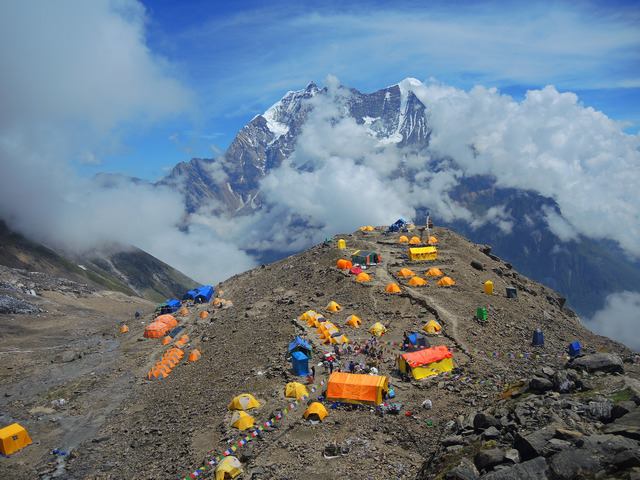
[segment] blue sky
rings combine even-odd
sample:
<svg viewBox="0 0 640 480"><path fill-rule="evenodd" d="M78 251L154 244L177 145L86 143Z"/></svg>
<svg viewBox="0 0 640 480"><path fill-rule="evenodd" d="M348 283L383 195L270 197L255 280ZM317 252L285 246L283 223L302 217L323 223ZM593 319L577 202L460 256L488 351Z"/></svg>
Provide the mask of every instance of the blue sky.
<svg viewBox="0 0 640 480"><path fill-rule="evenodd" d="M120 142L102 155L102 164L81 166L87 176L99 171L120 172L149 179L159 178L175 163L194 157L210 157L223 150L246 122L278 100L287 90L303 88L311 79L321 84L329 73L337 76L344 84L371 92L410 76L423 80L433 78L447 84L466 89L478 84L498 89L520 99L526 90L552 84L562 91L575 91L583 102L626 124L627 133L637 133L640 125L640 10L635 2L513 2L349 2L348 8L338 2L268 2L229 2L146 0L146 43L152 54L164 58L166 69L194 94L192 105L185 113L142 128L134 124L121 126Z"/></svg>

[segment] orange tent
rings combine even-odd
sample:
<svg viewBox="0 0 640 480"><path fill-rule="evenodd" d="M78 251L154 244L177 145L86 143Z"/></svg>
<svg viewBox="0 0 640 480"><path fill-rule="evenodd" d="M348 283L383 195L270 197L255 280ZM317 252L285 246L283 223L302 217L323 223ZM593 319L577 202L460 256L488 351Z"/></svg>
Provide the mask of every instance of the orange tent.
<svg viewBox="0 0 640 480"><path fill-rule="evenodd" d="M195 349L191 351L189 356L188 359L189 362L193 362L197 361L201 358L201 354L199 350L197 349Z"/></svg>
<svg viewBox="0 0 640 480"><path fill-rule="evenodd" d="M169 330L172 328L163 323L154 321L146 327L143 336L146 338L160 338L164 337Z"/></svg>
<svg viewBox="0 0 640 480"><path fill-rule="evenodd" d="M385 292L388 293L394 294L396 293L400 293L401 291L399 287L396 283L389 283L385 288Z"/></svg>
<svg viewBox="0 0 640 480"><path fill-rule="evenodd" d="M189 342L189 336L185 334L181 336L176 343L176 346L184 346L185 344Z"/></svg>
<svg viewBox="0 0 640 480"><path fill-rule="evenodd" d="M438 240L437 237L433 236L430 236L428 240L428 244L430 245L434 245L438 244Z"/></svg>
<svg viewBox="0 0 640 480"><path fill-rule="evenodd" d="M157 317L153 322L157 322L162 323L166 325L171 329L177 326L178 322L175 317L169 314L165 314Z"/></svg>
<svg viewBox="0 0 640 480"><path fill-rule="evenodd" d="M326 396L328 400L338 401L352 403L372 404L376 405L382 403L383 399L383 394L388 391L388 380L386 376L381 376L358 374L351 374L343 372L333 372L329 377Z"/></svg>
<svg viewBox="0 0 640 480"><path fill-rule="evenodd" d="M408 237L404 235L402 235L401 237L400 235L398 242L401 243L408 243L409 241Z"/></svg>
<svg viewBox="0 0 640 480"><path fill-rule="evenodd" d="M438 268L429 268L431 269L427 270L426 275L428 276L437 277L442 276L445 274Z"/></svg>
<svg viewBox="0 0 640 480"><path fill-rule="evenodd" d="M438 286L447 287L455 285L456 283L453 279L447 276L445 276L437 282L437 284Z"/></svg>
<svg viewBox="0 0 640 480"><path fill-rule="evenodd" d="M399 276L404 278L411 277L415 275L415 272L407 268L403 268L396 274Z"/></svg>
<svg viewBox="0 0 640 480"><path fill-rule="evenodd" d="M199 318L201 319L205 319L209 316L209 312L208 312L204 310L199 313Z"/></svg>
<svg viewBox="0 0 640 480"><path fill-rule="evenodd" d="M162 345L166 345L170 343L172 340L173 339L169 336L164 336L162 340Z"/></svg>
<svg viewBox="0 0 640 480"><path fill-rule="evenodd" d="M427 281L421 277L415 276L409 280L408 285L415 287L425 286L427 285Z"/></svg>
<svg viewBox="0 0 640 480"><path fill-rule="evenodd" d="M178 312L178 315L183 316L189 315L188 314L189 312L187 308L188 307L182 306Z"/></svg>
<svg viewBox="0 0 640 480"><path fill-rule="evenodd" d="M122 325L119 330L119 331L121 334L128 333L129 331L129 327L126 325Z"/></svg>
<svg viewBox="0 0 640 480"><path fill-rule="evenodd" d="M371 281L371 277L366 273L364 272L360 272L355 278L356 282L362 283Z"/></svg>
<svg viewBox="0 0 640 480"><path fill-rule="evenodd" d="M409 244L412 245L420 245L421 243L421 242L420 238L416 236L411 236L413 237L409 240Z"/></svg>
<svg viewBox="0 0 640 480"><path fill-rule="evenodd" d="M342 270L346 270L352 268L353 264L350 260L343 259L339 259L336 263L337 268Z"/></svg>

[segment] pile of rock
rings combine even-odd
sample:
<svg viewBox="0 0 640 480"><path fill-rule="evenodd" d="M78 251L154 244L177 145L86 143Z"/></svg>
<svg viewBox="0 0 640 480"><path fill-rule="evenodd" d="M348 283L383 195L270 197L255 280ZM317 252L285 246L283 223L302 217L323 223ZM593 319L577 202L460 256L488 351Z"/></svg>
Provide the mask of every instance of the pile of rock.
<svg viewBox="0 0 640 480"><path fill-rule="evenodd" d="M492 479L546 479L605 478L640 479L640 391L637 381L618 375L624 371L623 361L615 355L598 353L584 356L568 363L567 368L556 371L547 367L542 368L528 383L528 388L515 398L502 399L496 407L458 418L447 425L449 435L442 439L441 446L445 454L441 456L436 470L438 477L453 480ZM623 381L622 388L610 388L619 380ZM423 479L430 478L425 465Z"/></svg>

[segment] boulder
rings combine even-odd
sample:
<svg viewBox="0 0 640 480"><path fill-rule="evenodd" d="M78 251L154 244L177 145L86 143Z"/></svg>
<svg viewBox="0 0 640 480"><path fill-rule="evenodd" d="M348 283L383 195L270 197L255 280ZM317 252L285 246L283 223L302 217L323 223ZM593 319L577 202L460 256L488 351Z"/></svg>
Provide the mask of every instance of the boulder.
<svg viewBox="0 0 640 480"><path fill-rule="evenodd" d="M635 402L629 400L627 401L621 401L615 404L612 408L611 414L611 418L614 420L621 417L634 410L635 410L636 406Z"/></svg>
<svg viewBox="0 0 640 480"><path fill-rule="evenodd" d="M542 377L535 376L530 380L529 385L529 389L534 392L541 393L548 391L553 389L554 385L552 381L546 378Z"/></svg>
<svg viewBox="0 0 640 480"><path fill-rule="evenodd" d="M498 427L500 426L500 422L494 417L492 415L481 412L476 414L473 420L473 426L475 430L485 430L491 426Z"/></svg>
<svg viewBox="0 0 640 480"><path fill-rule="evenodd" d="M512 448L505 451L505 459L510 462L516 464L516 463L520 463L520 455L517 449Z"/></svg>
<svg viewBox="0 0 640 480"><path fill-rule="evenodd" d="M531 433L525 436L517 433L514 440L514 447L519 451L520 455L523 460L529 460L539 456L546 456L554 452L552 447L548 445L548 441L556 435L556 426L551 425Z"/></svg>
<svg viewBox="0 0 640 480"><path fill-rule="evenodd" d="M474 260L472 260L470 264L472 268L473 268L477 270L482 271L484 270L484 267L482 263L478 261Z"/></svg>
<svg viewBox="0 0 640 480"><path fill-rule="evenodd" d="M462 436L458 435L453 435L451 436L445 437L441 442L443 446L459 445L466 444L466 442Z"/></svg>
<svg viewBox="0 0 640 480"><path fill-rule="evenodd" d="M485 430L482 434L483 438L484 438L488 440L496 439L500 437L500 432L496 427L492 426L491 426Z"/></svg>
<svg viewBox="0 0 640 480"><path fill-rule="evenodd" d="M504 450L497 448L482 450L476 454L474 458L474 462L477 468L481 471L485 470L489 470L496 465L503 463L505 460L505 454Z"/></svg>
<svg viewBox="0 0 640 480"><path fill-rule="evenodd" d="M481 478L484 480L548 480L548 469L546 461L543 457L538 457L522 463L497 471L488 473Z"/></svg>
<svg viewBox="0 0 640 480"><path fill-rule="evenodd" d="M617 419L605 428L605 433L620 435L634 439L640 440L640 409L636 407L636 409Z"/></svg>
<svg viewBox="0 0 640 480"><path fill-rule="evenodd" d="M624 373L624 368L622 358L615 354L607 353L597 353L586 355L573 359L570 363L573 368L594 372L600 371L610 373Z"/></svg>
<svg viewBox="0 0 640 480"><path fill-rule="evenodd" d="M550 459L549 464L550 469L555 479L562 480L570 480L584 477L588 474L594 474L601 466L597 458L592 455L589 451L575 448L566 449L556 454Z"/></svg>
<svg viewBox="0 0 640 480"><path fill-rule="evenodd" d="M445 478L447 480L474 480L478 479L480 475L477 468L470 459L463 458L459 464L450 471L446 473Z"/></svg>
<svg viewBox="0 0 640 480"><path fill-rule="evenodd" d="M607 399L599 401L590 401L588 404L588 411L590 415L594 418L604 422L610 421L612 417L612 411L613 405L611 401Z"/></svg>

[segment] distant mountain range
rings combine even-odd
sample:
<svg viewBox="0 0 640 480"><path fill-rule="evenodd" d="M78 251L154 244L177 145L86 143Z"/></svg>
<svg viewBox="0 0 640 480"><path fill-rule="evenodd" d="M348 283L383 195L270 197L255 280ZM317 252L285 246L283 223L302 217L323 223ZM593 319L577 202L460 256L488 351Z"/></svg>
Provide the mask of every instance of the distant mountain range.
<svg viewBox="0 0 640 480"><path fill-rule="evenodd" d="M451 194L452 198L473 213L481 215L492 207L502 206L514 220L510 232L488 224L481 226L462 221L442 222L435 216L435 222L454 228L474 241L493 245L495 253L507 259L525 274L552 287L567 296L569 303L580 315L589 316L602 305L607 294L640 285L640 263L629 261L619 247L613 242L583 238L565 243L549 229L543 209L559 210L554 200L529 191L497 187L493 178L484 176L465 176ZM158 184L179 188L184 194L188 211L193 212L203 205L215 205L218 213L241 215L258 210L263 206L259 182L293 153L312 106L310 99L319 95L327 95L327 90L311 82L305 89L288 93L264 113L256 116L241 129L223 156L215 159L196 158L179 164ZM345 102L345 115L353 118L359 125L363 125L384 145L392 144L419 154L428 148L431 133L426 114L428 107L410 90L417 80L406 79L397 84L367 95L351 88ZM256 252L262 261L272 261L290 252ZM416 222L424 222L427 210L419 210ZM439 169L439 160L429 162L430 168Z"/></svg>

